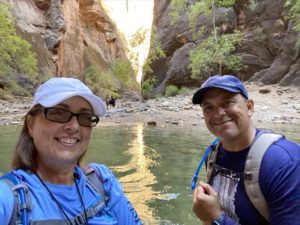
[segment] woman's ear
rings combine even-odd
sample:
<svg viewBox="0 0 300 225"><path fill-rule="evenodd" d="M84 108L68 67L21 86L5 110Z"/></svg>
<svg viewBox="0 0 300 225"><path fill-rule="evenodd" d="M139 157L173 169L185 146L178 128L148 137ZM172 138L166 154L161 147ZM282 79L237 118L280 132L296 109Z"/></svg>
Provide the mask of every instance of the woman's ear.
<svg viewBox="0 0 300 225"><path fill-rule="evenodd" d="M28 131L31 137L33 137L33 131L34 121L34 117L33 117L29 115L26 116L26 121L28 129Z"/></svg>

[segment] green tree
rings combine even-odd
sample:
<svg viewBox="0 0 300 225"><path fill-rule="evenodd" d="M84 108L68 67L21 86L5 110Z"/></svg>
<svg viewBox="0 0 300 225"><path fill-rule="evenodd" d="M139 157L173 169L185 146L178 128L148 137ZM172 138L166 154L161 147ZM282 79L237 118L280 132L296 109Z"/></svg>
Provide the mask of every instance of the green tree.
<svg viewBox="0 0 300 225"><path fill-rule="evenodd" d="M236 46L240 41L240 34L237 32L233 34L220 35L216 39L213 35L209 37L190 52L190 58L191 62L189 66L192 72L192 78L196 78L199 77L199 74L212 74L215 70L222 74L222 68L225 67L230 70L235 71L240 71L243 67L241 63L242 59L238 55L232 54L235 50Z"/></svg>
<svg viewBox="0 0 300 225"><path fill-rule="evenodd" d="M129 41L128 57L135 72L137 73L137 72L139 68L139 64L140 64L139 60L141 52L138 50L141 45L145 42L147 32L149 32L145 29L141 28L134 33Z"/></svg>
<svg viewBox="0 0 300 225"><path fill-rule="evenodd" d="M138 47L136 46L143 44L141 43L145 42L147 31L147 29L141 28L139 28L132 36L132 37L129 42L130 47L133 48Z"/></svg>
<svg viewBox="0 0 300 225"><path fill-rule="evenodd" d="M300 32L300 0L287 0L285 6L288 7L290 9L289 12L288 18L294 20L294 29L299 32ZM299 47L300 43L300 35L298 32L298 37L297 44Z"/></svg>
<svg viewBox="0 0 300 225"><path fill-rule="evenodd" d="M115 75L124 87L131 88L136 87L138 83L137 82L135 79L135 73L133 69L129 60L119 59L118 59L113 63L112 70L113 74Z"/></svg>
<svg viewBox="0 0 300 225"><path fill-rule="evenodd" d="M172 0L170 4L171 11L170 11L169 15L171 19L171 25L175 25L177 21L178 21L182 14L184 14L186 10L186 0Z"/></svg>
<svg viewBox="0 0 300 225"><path fill-rule="evenodd" d="M157 39L155 35L156 29L157 28L153 27L150 41L151 45L149 51L148 56L144 64L143 69L144 73L153 73L153 71L151 67L152 62L166 57L165 53L162 49L161 44Z"/></svg>
<svg viewBox="0 0 300 225"><path fill-rule="evenodd" d="M142 86L142 97L143 99L147 99L150 92L153 88L154 86L157 82L156 78L152 76L149 77L149 78L143 81Z"/></svg>
<svg viewBox="0 0 300 225"><path fill-rule="evenodd" d="M1 0L0 5L0 84L6 91L10 91L14 94L28 95L26 94L30 94L16 82L17 78L16 75L22 73L27 74L34 84L37 78L37 61L36 56L31 50L31 46L28 42L17 35L16 32L13 21L14 21L9 8L8 4L2 2Z"/></svg>
<svg viewBox="0 0 300 225"><path fill-rule="evenodd" d="M114 84L117 82L113 80L113 75L108 72L104 72L97 69L95 65L90 65L86 70L84 74L85 79L85 83L90 87L93 92L100 96L105 97L106 95L118 97L118 93L114 90L116 89Z"/></svg>
<svg viewBox="0 0 300 225"><path fill-rule="evenodd" d="M224 68L237 72L243 68L242 63L242 59L238 56L234 54L237 45L241 44L241 36L239 32L236 32L232 34L227 34L220 32L220 29L216 25L215 11L216 7L232 7L235 1L233 0L201 0L194 3L187 7L189 18L189 25L194 39L200 38L205 31L207 33L208 28L204 25L197 29L198 16L202 14L211 21L213 27L211 35L205 39L194 49L190 53L190 60L191 62L189 66L192 72L192 77L195 78L199 77L202 73L211 73L217 70L221 75ZM172 9L171 20L176 19L176 14L173 10L181 12L182 8L179 9L173 6L184 7L185 0L172 0L171 4L173 11Z"/></svg>

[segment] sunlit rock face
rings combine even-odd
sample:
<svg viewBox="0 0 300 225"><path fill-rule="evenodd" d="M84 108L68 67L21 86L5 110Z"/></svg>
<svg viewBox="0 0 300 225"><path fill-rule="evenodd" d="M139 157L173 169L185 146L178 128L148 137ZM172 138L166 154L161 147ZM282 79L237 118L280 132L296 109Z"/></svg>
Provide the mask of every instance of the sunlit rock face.
<svg viewBox="0 0 300 225"><path fill-rule="evenodd" d="M106 69L110 68L112 63L117 57L122 58L126 58L125 49L118 36L115 27L98 1L94 0L70 0L66 1L56 0L10 0L16 20L16 26L19 33L32 44L33 50L38 55L38 66L41 74L54 74L63 76L71 74L79 78L83 78L84 69L92 64L96 64L99 69Z"/></svg>
<svg viewBox="0 0 300 225"><path fill-rule="evenodd" d="M237 53L243 58L243 64L247 66L247 69L239 74L242 79L260 82L264 84L274 84L278 83L285 86L291 85L300 86L300 73L299 48L296 44L299 33L295 32L293 28L293 23L286 18L288 11L284 6L285 0L276 1L268 0L258 1L255 6L251 8L246 1L236 1L235 7L225 8L217 8L215 12L216 25L225 33L231 33L235 29L239 29L243 35L243 44L237 47ZM156 28L156 36L166 54L166 58L153 61L151 67L154 73L144 75L144 80L154 75L158 81L157 87L154 91L153 95L157 92L163 92L168 84L174 84L178 86L199 86L202 82L210 74L200 74L199 80L192 80L189 68L189 53L195 46L203 41L203 37L198 39L193 39L189 25L187 13L182 14L176 24L172 25L169 15L171 8L170 6L171 0L154 0L154 15L153 24ZM205 16L199 15L197 23L197 28L205 24L208 28L212 28L212 23ZM204 37L204 38L211 33L209 31Z"/></svg>

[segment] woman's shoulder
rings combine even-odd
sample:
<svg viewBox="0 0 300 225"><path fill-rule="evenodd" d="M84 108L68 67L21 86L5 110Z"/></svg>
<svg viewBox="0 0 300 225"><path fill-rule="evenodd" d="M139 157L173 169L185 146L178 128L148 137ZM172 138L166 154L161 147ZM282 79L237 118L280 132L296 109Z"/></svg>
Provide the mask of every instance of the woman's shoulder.
<svg viewBox="0 0 300 225"><path fill-rule="evenodd" d="M103 183L106 190L111 190L109 189L115 188L119 189L120 188L120 184L116 177L110 169L106 166L102 164L94 163L92 163L88 165L88 167L94 169L96 173L100 179Z"/></svg>
<svg viewBox="0 0 300 225"><path fill-rule="evenodd" d="M8 224L4 222L7 221L9 221L13 211L14 205L14 197L12 189L12 185L8 184L9 181L8 178L3 178L5 177L1 176L0 183L0 217L1 219L0 224Z"/></svg>
<svg viewBox="0 0 300 225"><path fill-rule="evenodd" d="M13 197L13 196L11 188L12 188L8 182L13 183L7 178L3 178L5 177L1 176L0 181L0 199L3 200L3 198L1 197L5 196L5 198L10 197L14 198Z"/></svg>
<svg viewBox="0 0 300 225"><path fill-rule="evenodd" d="M106 166L102 164L92 163L88 165L90 166L89 167L93 168L100 177L101 180L103 184L105 190L108 195L109 197L110 195L111 201L109 202L113 202L121 196L122 196L123 192L122 186L111 170Z"/></svg>
<svg viewBox="0 0 300 225"><path fill-rule="evenodd" d="M93 169L100 175L103 180L106 180L112 177L114 177L114 175L112 171L106 166L102 164L96 163L90 163L88 166L88 168L92 168Z"/></svg>

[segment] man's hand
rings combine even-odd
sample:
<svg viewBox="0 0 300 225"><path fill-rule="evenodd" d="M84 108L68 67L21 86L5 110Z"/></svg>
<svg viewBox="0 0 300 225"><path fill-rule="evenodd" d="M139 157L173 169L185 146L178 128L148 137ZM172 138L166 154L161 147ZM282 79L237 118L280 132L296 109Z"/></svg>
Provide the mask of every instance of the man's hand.
<svg viewBox="0 0 300 225"><path fill-rule="evenodd" d="M221 215L222 211L221 206L219 202L218 195L209 184L201 182L200 182L199 186L197 186L194 192L192 207L193 211L199 219L205 223L206 224L211 224L213 220L217 218Z"/></svg>

